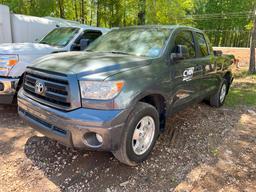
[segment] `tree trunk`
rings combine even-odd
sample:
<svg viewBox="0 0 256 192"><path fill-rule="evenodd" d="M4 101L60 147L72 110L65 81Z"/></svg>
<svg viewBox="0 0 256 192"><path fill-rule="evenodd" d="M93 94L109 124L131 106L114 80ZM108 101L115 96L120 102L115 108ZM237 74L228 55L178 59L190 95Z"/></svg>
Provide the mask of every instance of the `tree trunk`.
<svg viewBox="0 0 256 192"><path fill-rule="evenodd" d="M114 21L113 23L114 17L114 7L113 2L110 7L111 11L110 9L111 15L111 17L109 21L109 26L112 27L113 27L113 25Z"/></svg>
<svg viewBox="0 0 256 192"><path fill-rule="evenodd" d="M139 6L138 21L138 25L145 25L146 8L146 0L139 0Z"/></svg>
<svg viewBox="0 0 256 192"><path fill-rule="evenodd" d="M247 42L246 47L250 47L251 33L249 32L247 32Z"/></svg>
<svg viewBox="0 0 256 192"><path fill-rule="evenodd" d="M80 5L81 9L81 23L84 24L85 24L85 7L84 3L85 5L84 0L81 0L80 3L81 7Z"/></svg>
<svg viewBox="0 0 256 192"><path fill-rule="evenodd" d="M73 1L75 12L75 20L78 21L78 15L77 2L78 1L74 0Z"/></svg>
<svg viewBox="0 0 256 192"><path fill-rule="evenodd" d="M35 4L34 0L30 0L28 1L29 3L29 14L32 15L33 15L35 10L35 7L34 2Z"/></svg>
<svg viewBox="0 0 256 192"><path fill-rule="evenodd" d="M126 0L124 0L124 4L123 13L123 26L126 26L126 8L127 4Z"/></svg>
<svg viewBox="0 0 256 192"><path fill-rule="evenodd" d="M251 36L250 54L250 58L249 73L256 73L255 58L255 52L256 36L256 16L255 14L254 21L254 25L253 30ZM255 11L256 13L256 8Z"/></svg>
<svg viewBox="0 0 256 192"><path fill-rule="evenodd" d="M90 7L91 5L90 10L90 27L92 25L93 15L93 11L94 7L93 6L94 0L91 0Z"/></svg>
<svg viewBox="0 0 256 192"><path fill-rule="evenodd" d="M65 17L64 12L63 0L58 0L59 12L59 14L60 18L64 18Z"/></svg>
<svg viewBox="0 0 256 192"><path fill-rule="evenodd" d="M100 0L97 0L97 3L96 10L97 8L96 13L97 17L96 26L99 27L100 25L100 19L101 21L100 14L100 2L101 4Z"/></svg>

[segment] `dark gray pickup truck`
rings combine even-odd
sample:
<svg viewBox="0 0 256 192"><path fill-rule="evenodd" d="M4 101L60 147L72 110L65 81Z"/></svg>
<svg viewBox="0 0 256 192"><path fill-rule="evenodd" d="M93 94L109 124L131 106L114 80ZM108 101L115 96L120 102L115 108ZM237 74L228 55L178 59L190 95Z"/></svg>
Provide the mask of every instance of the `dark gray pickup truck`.
<svg viewBox="0 0 256 192"><path fill-rule="evenodd" d="M28 68L24 76L24 84L18 95L19 114L37 130L48 137L58 141L62 144L76 148L83 148L91 150L102 150L111 151L117 159L124 163L132 166L146 159L152 150L160 132L164 130L166 118L176 112L194 103L204 100L208 100L211 106L218 107L222 106L233 79L232 73L229 69L230 63L222 63L226 60L214 54L208 39L202 31L193 28L180 26L141 26L116 29L101 37L91 44L86 51L82 52L63 53L46 56L36 61L33 66Z"/></svg>

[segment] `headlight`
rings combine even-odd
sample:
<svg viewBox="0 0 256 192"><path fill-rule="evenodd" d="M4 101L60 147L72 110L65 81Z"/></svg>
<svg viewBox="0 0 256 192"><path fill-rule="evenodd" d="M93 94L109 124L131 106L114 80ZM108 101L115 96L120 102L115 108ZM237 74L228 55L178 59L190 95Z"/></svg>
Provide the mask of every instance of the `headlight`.
<svg viewBox="0 0 256 192"><path fill-rule="evenodd" d="M18 62L19 60L18 55L0 55L0 75L7 75L14 65L15 66Z"/></svg>
<svg viewBox="0 0 256 192"><path fill-rule="evenodd" d="M112 99L120 93L124 85L124 82L122 81L80 81L80 83L81 95L83 99L105 100L108 100Z"/></svg>

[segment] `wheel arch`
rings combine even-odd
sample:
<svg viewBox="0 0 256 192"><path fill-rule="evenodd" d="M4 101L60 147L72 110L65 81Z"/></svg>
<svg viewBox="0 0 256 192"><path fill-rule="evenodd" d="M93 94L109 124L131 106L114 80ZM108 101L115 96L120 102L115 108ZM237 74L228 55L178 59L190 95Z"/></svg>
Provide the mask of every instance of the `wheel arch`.
<svg viewBox="0 0 256 192"><path fill-rule="evenodd" d="M233 80L233 76L231 71L227 71L224 75L223 78L227 81L228 85L228 89L227 91L228 93Z"/></svg>
<svg viewBox="0 0 256 192"><path fill-rule="evenodd" d="M163 131L165 127L166 116L167 106L167 100L165 96L163 94L159 93L147 93L149 94L144 94L137 97L135 104L135 106L137 102L143 102L151 105L155 107L157 110L159 114L160 130Z"/></svg>
<svg viewBox="0 0 256 192"><path fill-rule="evenodd" d="M231 71L227 71L224 75L223 78L226 79L229 85L232 83L233 77L232 72Z"/></svg>

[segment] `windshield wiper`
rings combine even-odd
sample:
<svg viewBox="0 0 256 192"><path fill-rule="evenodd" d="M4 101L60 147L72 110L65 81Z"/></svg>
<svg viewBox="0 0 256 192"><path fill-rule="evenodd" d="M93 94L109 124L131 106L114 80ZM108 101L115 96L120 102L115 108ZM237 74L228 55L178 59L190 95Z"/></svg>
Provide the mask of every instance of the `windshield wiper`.
<svg viewBox="0 0 256 192"><path fill-rule="evenodd" d="M116 51L102 51L104 52L99 51L101 52L95 51L89 49L84 51L91 52L105 53L119 54L126 55L131 55L135 56L135 54L127 53L128 52ZM145 58L145 55L138 55L140 56L144 56Z"/></svg>
<svg viewBox="0 0 256 192"><path fill-rule="evenodd" d="M129 55L143 57L149 57L146 55L138 55L130 53L118 51L111 51L108 53L118 54Z"/></svg>
<svg viewBox="0 0 256 192"><path fill-rule="evenodd" d="M42 42L38 42L41 44L49 44L46 42L40 41Z"/></svg>
<svg viewBox="0 0 256 192"><path fill-rule="evenodd" d="M128 52L116 51L111 51L108 53L119 54L128 55L132 55L134 54L126 53Z"/></svg>

